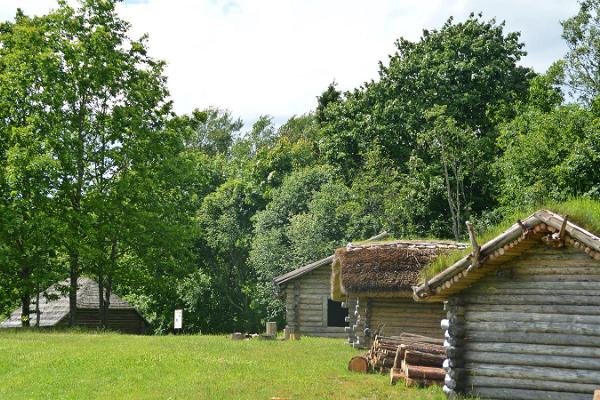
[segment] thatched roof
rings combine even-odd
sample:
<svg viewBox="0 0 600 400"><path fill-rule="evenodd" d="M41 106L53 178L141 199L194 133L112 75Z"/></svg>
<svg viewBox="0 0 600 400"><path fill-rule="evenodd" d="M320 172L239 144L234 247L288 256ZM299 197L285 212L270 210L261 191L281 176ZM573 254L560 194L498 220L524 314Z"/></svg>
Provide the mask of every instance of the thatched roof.
<svg viewBox="0 0 600 400"><path fill-rule="evenodd" d="M523 221L519 221L501 234L481 245L477 261L471 253L457 261L436 275L414 288L414 296L416 300L431 301L444 301L451 295L459 292L494 269L489 266L498 265L509 259L517 257L522 247L526 247L529 243L541 240L547 243L557 241L562 231L564 235L564 245L569 245L579 249L594 258L600 260L600 237L571 222L559 215L547 210L539 210Z"/></svg>
<svg viewBox="0 0 600 400"><path fill-rule="evenodd" d="M50 287L40 294L40 326L44 327L54 326L69 315L69 301L67 289L69 281L65 280ZM83 277L78 279L77 304L77 309L99 309L99 286L94 280ZM21 327L21 306L12 313L8 319L0 323L0 328L8 328ZM128 309L135 310L135 308L115 294L111 294L109 309ZM31 317L33 326L35 319L35 304L31 304Z"/></svg>
<svg viewBox="0 0 600 400"><path fill-rule="evenodd" d="M335 255L331 255L322 259L309 264L303 266L284 274L277 277L273 279L273 282L276 287L281 287L285 284L290 281L298 278L320 267L327 265L331 265ZM386 232L383 232L364 241L367 242L384 239L390 235Z"/></svg>
<svg viewBox="0 0 600 400"><path fill-rule="evenodd" d="M465 248L465 244L453 242L435 241L395 241L391 242L367 243L360 245L351 245L336 250L332 278L332 297L337 298L351 294L356 295L385 296L406 295L418 281L420 271L441 253L456 249Z"/></svg>

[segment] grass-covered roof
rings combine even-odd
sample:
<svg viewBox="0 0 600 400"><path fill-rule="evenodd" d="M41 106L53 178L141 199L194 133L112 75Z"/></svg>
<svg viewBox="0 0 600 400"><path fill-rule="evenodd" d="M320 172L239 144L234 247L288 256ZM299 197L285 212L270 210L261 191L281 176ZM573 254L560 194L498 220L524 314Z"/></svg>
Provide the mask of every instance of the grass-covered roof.
<svg viewBox="0 0 600 400"><path fill-rule="evenodd" d="M525 208L512 213L504 218L502 222L485 230L486 231L478 233L477 240L480 245L489 241L501 234L513 225L517 221L525 218L540 209L547 209L563 216L568 215L568 220L579 226L596 234L600 233L600 201L588 199L572 199L564 202L548 202L541 205ZM422 282L434 276L472 252L472 247L470 246L464 249L458 249L442 254L421 271L420 280Z"/></svg>

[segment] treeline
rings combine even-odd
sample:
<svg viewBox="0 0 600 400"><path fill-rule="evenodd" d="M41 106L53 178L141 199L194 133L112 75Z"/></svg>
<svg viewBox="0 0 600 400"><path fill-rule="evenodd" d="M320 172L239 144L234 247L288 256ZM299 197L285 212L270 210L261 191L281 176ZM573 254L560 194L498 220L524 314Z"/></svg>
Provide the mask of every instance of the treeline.
<svg viewBox="0 0 600 400"><path fill-rule="evenodd" d="M387 230L398 238L431 237L464 239L463 222L469 218L482 228L519 207L576 196L600 198L600 80L599 1L582 0L579 13L563 22L563 37L570 51L542 75L519 64L526 52L517 32L506 32L504 24L475 15L459 23L450 18L441 28L425 31L418 42L398 39L395 52L379 68L379 78L343 94L333 82L317 99L314 110L276 127L269 116L262 116L249 130L227 110L212 108L176 116L168 99L164 63L148 56L146 38L131 39L128 24L115 13L115 1L84 0L77 9L61 2L54 12L34 18L18 12L16 18L0 27L0 316L22 304L24 326L35 312L29 308L35 293L60 280L68 279L72 306L77 276L88 275L99 281L103 316L115 289L142 311L158 333L170 330L173 308L184 308L187 331L217 332L258 329L266 319L283 321L283 308L273 291L271 278L331 253L335 247Z"/></svg>

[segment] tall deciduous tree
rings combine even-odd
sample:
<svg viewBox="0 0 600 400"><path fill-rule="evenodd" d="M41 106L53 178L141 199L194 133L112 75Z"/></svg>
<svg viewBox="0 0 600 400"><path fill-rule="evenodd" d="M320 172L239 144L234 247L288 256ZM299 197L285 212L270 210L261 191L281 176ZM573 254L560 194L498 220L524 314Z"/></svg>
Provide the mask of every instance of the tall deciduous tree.
<svg viewBox="0 0 600 400"><path fill-rule="evenodd" d="M576 15L562 22L563 30L562 38L566 41L569 51L565 57L564 64L566 75L566 82L576 96L585 103L589 104L600 95L600 0L581 0L580 9Z"/></svg>

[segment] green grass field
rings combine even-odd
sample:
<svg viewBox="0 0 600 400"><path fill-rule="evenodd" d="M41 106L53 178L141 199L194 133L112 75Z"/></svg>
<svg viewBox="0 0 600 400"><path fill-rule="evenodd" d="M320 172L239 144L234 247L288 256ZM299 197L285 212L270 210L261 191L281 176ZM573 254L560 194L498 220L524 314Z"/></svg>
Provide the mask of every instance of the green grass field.
<svg viewBox="0 0 600 400"><path fill-rule="evenodd" d="M345 369L351 356L360 353L344 345L342 340L314 338L303 338L299 341L232 341L222 336L132 336L107 333L37 332L0 331L0 399L266 399L280 397L294 399L400 399L429 400L446 398L439 388L418 389L405 387L401 384L393 387L389 385L388 377L376 374L363 375L349 372Z"/></svg>

